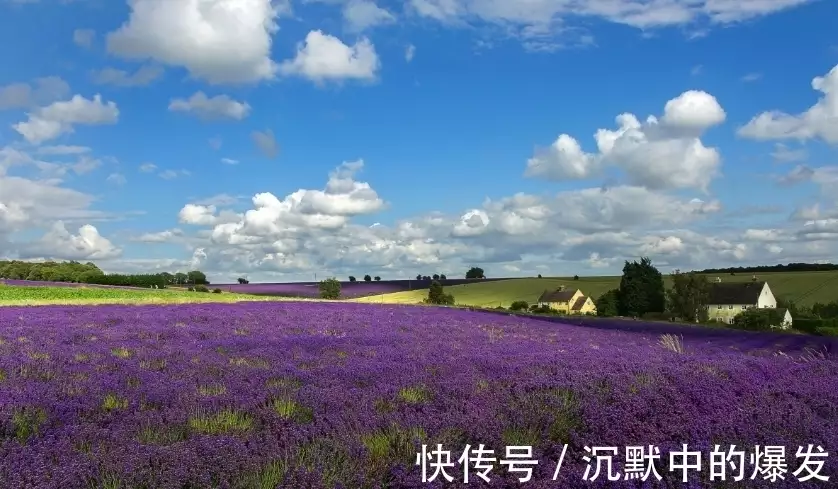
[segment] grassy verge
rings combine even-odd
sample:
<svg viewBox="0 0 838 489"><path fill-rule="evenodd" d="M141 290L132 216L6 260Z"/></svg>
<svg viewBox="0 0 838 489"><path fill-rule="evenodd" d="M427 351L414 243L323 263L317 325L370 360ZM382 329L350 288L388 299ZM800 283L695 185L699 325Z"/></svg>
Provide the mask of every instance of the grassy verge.
<svg viewBox="0 0 838 489"><path fill-rule="evenodd" d="M127 304L168 304L191 303L227 303L247 301L269 301L292 300L287 298L230 293L211 293L191 292L180 290L143 290L111 289L91 287L35 287L27 286L23 287L0 285L0 306L60 305Z"/></svg>

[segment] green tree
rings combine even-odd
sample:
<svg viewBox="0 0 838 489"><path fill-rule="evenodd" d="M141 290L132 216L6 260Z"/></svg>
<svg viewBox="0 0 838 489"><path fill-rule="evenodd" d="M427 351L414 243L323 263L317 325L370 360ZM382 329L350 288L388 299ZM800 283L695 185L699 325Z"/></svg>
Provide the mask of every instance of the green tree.
<svg viewBox="0 0 838 489"><path fill-rule="evenodd" d="M416 278L414 278L418 281L421 281L422 280L422 276L421 274L417 274Z"/></svg>
<svg viewBox="0 0 838 489"><path fill-rule="evenodd" d="M443 281L447 280L447 278L445 274L441 274L440 276L440 280Z"/></svg>
<svg viewBox="0 0 838 489"><path fill-rule="evenodd" d="M465 279L481 279L485 278L484 269L477 267L472 267L466 272Z"/></svg>
<svg viewBox="0 0 838 489"><path fill-rule="evenodd" d="M818 317L824 319L830 319L838 317L838 301L833 301L826 304L816 303L812 306L812 313ZM792 311L792 307L788 307L793 318L796 317L796 310ZM782 307L779 300L778 302L778 307Z"/></svg>
<svg viewBox="0 0 838 489"><path fill-rule="evenodd" d="M453 295L444 293L443 286L438 281L434 280L429 287L428 298L424 301L429 304L442 305L454 305L455 301Z"/></svg>
<svg viewBox="0 0 838 489"><path fill-rule="evenodd" d="M510 304L509 309L513 311L525 311L529 308L529 304L525 301L515 301Z"/></svg>
<svg viewBox="0 0 838 489"><path fill-rule="evenodd" d="M573 279L574 281L578 281L579 280L579 276L578 275L574 275Z"/></svg>
<svg viewBox="0 0 838 489"><path fill-rule="evenodd" d="M665 307L665 289L662 275L651 263L649 258L643 257L640 262L625 262L619 289L619 315L639 317L649 312L663 312Z"/></svg>
<svg viewBox="0 0 838 489"><path fill-rule="evenodd" d="M364 281L366 282L370 282L372 281L372 277L368 274L364 276Z"/></svg>
<svg viewBox="0 0 838 489"><path fill-rule="evenodd" d="M603 294L594 301L597 309L597 315L604 317L613 317L619 315L619 289L612 289Z"/></svg>
<svg viewBox="0 0 838 489"><path fill-rule="evenodd" d="M184 284L188 281L188 276L185 274L181 272L177 272L176 274L175 272L174 279L176 284Z"/></svg>
<svg viewBox="0 0 838 489"><path fill-rule="evenodd" d="M439 274L435 274L432 276L433 280L437 280L436 281L440 280L440 276Z"/></svg>
<svg viewBox="0 0 838 489"><path fill-rule="evenodd" d="M341 285L339 281L335 278L328 278L323 280L319 284L319 290L321 298L326 299L334 300L340 298L341 290Z"/></svg>
<svg viewBox="0 0 838 489"><path fill-rule="evenodd" d="M349 276L349 282L356 282L356 280L357 280L355 276Z"/></svg>
<svg viewBox="0 0 838 489"><path fill-rule="evenodd" d="M381 281L381 277L379 276L375 276L374 279L376 281Z"/></svg>
<svg viewBox="0 0 838 489"><path fill-rule="evenodd" d="M208 285L209 283L207 280L206 276L203 272L196 270L187 273L187 279L188 283L193 284L204 285Z"/></svg>
<svg viewBox="0 0 838 489"><path fill-rule="evenodd" d="M668 309L675 316L690 322L703 322L707 320L708 316L707 306L710 294L711 286L706 276L694 272L682 273L677 270L671 274L672 286L668 292Z"/></svg>

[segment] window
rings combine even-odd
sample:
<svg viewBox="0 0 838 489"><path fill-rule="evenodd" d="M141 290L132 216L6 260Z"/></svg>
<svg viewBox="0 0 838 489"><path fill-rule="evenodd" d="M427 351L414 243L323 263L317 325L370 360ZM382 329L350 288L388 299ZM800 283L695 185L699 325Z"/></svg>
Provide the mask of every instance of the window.
<svg viewBox="0 0 838 489"><path fill-rule="evenodd" d="M721 304L720 306L719 304L717 307L718 310L721 310L722 308Z"/></svg>
<svg viewBox="0 0 838 489"><path fill-rule="evenodd" d="M733 309L734 306L733 305L729 305L729 309Z"/></svg>

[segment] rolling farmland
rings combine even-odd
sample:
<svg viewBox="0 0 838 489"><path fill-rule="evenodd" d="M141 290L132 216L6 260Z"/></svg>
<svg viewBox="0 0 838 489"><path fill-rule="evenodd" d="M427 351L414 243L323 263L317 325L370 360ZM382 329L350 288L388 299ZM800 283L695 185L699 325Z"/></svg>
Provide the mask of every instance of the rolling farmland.
<svg viewBox="0 0 838 489"><path fill-rule="evenodd" d="M560 278L531 278L511 279L445 287L446 292L453 294L458 304L486 307L509 306L513 301L522 300L532 303L536 301L544 290L554 290L562 285L571 288L578 288L595 299L608 290L619 287L620 276L603 276L601 277L582 277L578 280L574 280L570 277ZM826 303L838 299L838 272L828 271L826 272L785 272L763 273L758 275L759 280L766 280L777 298L789 299L807 307L817 302ZM420 303L427 295L427 289L386 294L355 299L359 302L401 304L411 304ZM746 282L752 279L753 274L725 275L708 274L708 279L713 280L718 276L724 282ZM668 276L663 275L667 286L671 283Z"/></svg>
<svg viewBox="0 0 838 489"><path fill-rule="evenodd" d="M134 288L73 286L60 285L20 286L5 285L0 283L0 306L31 305L60 304L154 304L208 302L227 302L281 300L276 297L263 297L232 293L224 293L220 294L208 293L190 292L183 290L158 290Z"/></svg>

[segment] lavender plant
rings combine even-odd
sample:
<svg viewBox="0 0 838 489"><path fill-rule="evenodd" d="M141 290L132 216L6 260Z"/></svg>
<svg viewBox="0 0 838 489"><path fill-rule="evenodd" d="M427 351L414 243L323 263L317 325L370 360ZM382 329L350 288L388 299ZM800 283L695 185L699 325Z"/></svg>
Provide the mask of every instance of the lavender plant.
<svg viewBox="0 0 838 489"><path fill-rule="evenodd" d="M444 444L456 460L466 444L484 444L502 459L506 444L532 445L538 464L527 487L653 487L635 480L584 482L583 446L659 445L663 455L685 443L706 453L714 445L785 445L791 459L798 445L817 444L832 452L838 448L838 368L829 339L696 329L610 322L607 327L576 326L527 318L440 308L333 303L197 304L181 306L11 307L0 309L0 487L5 488L304 488L463 487L461 470L448 469L455 482L423 484L414 462L421 445ZM687 485L661 465L662 487L723 487L701 471ZM517 475L496 467L488 484L472 477L469 487L521 487ZM800 487L790 473L785 481L747 480L745 487ZM838 463L831 452L823 471L834 484ZM551 479L563 445L570 446L557 481ZM659 342L662 333L678 339L678 352Z"/></svg>

